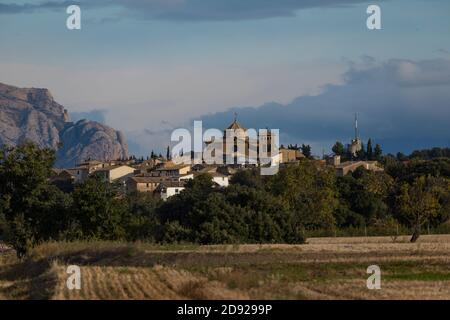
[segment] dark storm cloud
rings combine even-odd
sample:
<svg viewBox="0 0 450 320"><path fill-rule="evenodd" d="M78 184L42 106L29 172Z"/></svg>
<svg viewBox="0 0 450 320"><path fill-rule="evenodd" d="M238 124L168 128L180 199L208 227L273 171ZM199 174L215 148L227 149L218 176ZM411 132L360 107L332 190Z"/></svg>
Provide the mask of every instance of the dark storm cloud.
<svg viewBox="0 0 450 320"><path fill-rule="evenodd" d="M348 143L353 136L353 114L358 113L361 136L365 141L370 137L382 144L385 150L389 152L403 151L407 152L417 148L436 146L450 146L450 59L436 59L423 61L393 60L365 69L351 68L345 75L346 81L344 85L326 87L322 94L315 96L302 96L287 105L269 103L259 107L234 108L226 112L207 115L203 117L205 127L223 128L232 121L234 112L238 113L239 120L245 126L251 128L280 128L281 143L310 143L316 146L315 153L321 154L323 146L327 151L337 139Z"/></svg>
<svg viewBox="0 0 450 320"><path fill-rule="evenodd" d="M122 15L143 19L183 20L194 21L233 20L246 20L294 16L297 10L321 7L336 7L352 5L367 2L367 0L119 0L80 0L75 3L53 1L38 3L29 3L21 5L11 4L6 4L0 5L0 13L8 14L33 12L39 10L62 8L71 4L78 4L86 8L95 7L108 7L113 6L125 9Z"/></svg>

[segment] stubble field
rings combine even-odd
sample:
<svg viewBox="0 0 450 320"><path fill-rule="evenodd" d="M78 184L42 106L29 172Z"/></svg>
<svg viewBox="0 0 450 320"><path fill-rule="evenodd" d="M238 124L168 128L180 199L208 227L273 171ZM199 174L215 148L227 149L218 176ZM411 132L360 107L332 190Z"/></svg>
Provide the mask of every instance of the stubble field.
<svg viewBox="0 0 450 320"><path fill-rule="evenodd" d="M305 245L230 245L208 246L179 245L159 246L141 243L134 244L103 242L48 243L35 248L30 257L22 261L16 259L13 251L3 250L0 254L0 299L450 299L450 235L421 236L417 243L411 244L408 237L399 237L394 241L389 237L329 238L310 238ZM367 290L366 282L369 275L366 271L369 265L378 265L381 269L381 290ZM81 269L81 290L71 290L67 288L66 281L69 276L66 272L68 265L78 265Z"/></svg>

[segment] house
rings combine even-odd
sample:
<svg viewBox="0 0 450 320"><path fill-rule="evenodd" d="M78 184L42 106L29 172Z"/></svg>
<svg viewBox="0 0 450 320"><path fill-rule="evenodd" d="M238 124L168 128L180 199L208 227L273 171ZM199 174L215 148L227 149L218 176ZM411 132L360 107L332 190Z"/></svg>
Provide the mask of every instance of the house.
<svg viewBox="0 0 450 320"><path fill-rule="evenodd" d="M75 179L74 172L70 169L59 169L53 168L51 172L50 179L51 182L61 180L68 180L72 181Z"/></svg>
<svg viewBox="0 0 450 320"><path fill-rule="evenodd" d="M193 175L194 177L200 174L204 173L208 174L212 177L212 181L216 184L221 187L228 187L229 185L229 176L230 176L226 171L222 170L228 166L224 166L218 167L220 166L212 165L198 164L193 167Z"/></svg>
<svg viewBox="0 0 450 320"><path fill-rule="evenodd" d="M92 174L94 174L111 183L118 180L122 180L124 181L129 177L134 175L135 168L125 165L114 165L116 166L111 166L102 168L97 170Z"/></svg>
<svg viewBox="0 0 450 320"><path fill-rule="evenodd" d="M330 156L326 156L325 158L326 164L334 166L337 166L341 164L341 156L339 155L332 155Z"/></svg>
<svg viewBox="0 0 450 320"><path fill-rule="evenodd" d="M160 167L150 172L151 176L168 177L181 176L186 174L191 170L191 166L188 164L181 164L177 165Z"/></svg>
<svg viewBox="0 0 450 320"><path fill-rule="evenodd" d="M77 167L72 169L75 173L75 183L83 183L88 177L90 172L89 168L83 167Z"/></svg>
<svg viewBox="0 0 450 320"><path fill-rule="evenodd" d="M66 192L72 192L74 188L75 176L74 172L69 169L52 169L52 173L49 179L50 182L55 185L61 190L65 191Z"/></svg>
<svg viewBox="0 0 450 320"><path fill-rule="evenodd" d="M103 168L105 165L105 163L100 161L92 160L88 160L90 161L84 161L74 168L68 169L74 176L74 182L77 183L82 183L88 178L90 174L99 169Z"/></svg>
<svg viewBox="0 0 450 320"><path fill-rule="evenodd" d="M194 173L189 173L182 175L178 176L174 176L176 177L171 179L174 181L186 181L192 179L194 179Z"/></svg>
<svg viewBox="0 0 450 320"><path fill-rule="evenodd" d="M216 173L210 173L210 174L212 177L212 181L221 187L228 187L229 185L229 176L222 174L218 172L214 172Z"/></svg>
<svg viewBox="0 0 450 320"><path fill-rule="evenodd" d="M164 163L163 160L156 158L152 158L154 159L144 160L139 163L132 166L135 168L135 174L145 174L156 168L162 164Z"/></svg>
<svg viewBox="0 0 450 320"><path fill-rule="evenodd" d="M185 182L183 181L164 181L166 182L161 182L155 191L155 193L158 193L162 200L165 201L169 198L180 193L181 191L185 189Z"/></svg>
<svg viewBox="0 0 450 320"><path fill-rule="evenodd" d="M282 146L279 150L280 156L280 163L285 163L294 162L302 158L306 158L305 157L301 151L297 149L292 149L286 148Z"/></svg>
<svg viewBox="0 0 450 320"><path fill-rule="evenodd" d="M154 192L159 185L162 181L162 179L158 177L142 176L136 176L134 177L129 177L126 181L126 188L127 192Z"/></svg>
<svg viewBox="0 0 450 320"><path fill-rule="evenodd" d="M101 168L105 166L105 162L103 162L95 160L89 160L82 162L76 167L85 167L90 169L91 171L91 172Z"/></svg>

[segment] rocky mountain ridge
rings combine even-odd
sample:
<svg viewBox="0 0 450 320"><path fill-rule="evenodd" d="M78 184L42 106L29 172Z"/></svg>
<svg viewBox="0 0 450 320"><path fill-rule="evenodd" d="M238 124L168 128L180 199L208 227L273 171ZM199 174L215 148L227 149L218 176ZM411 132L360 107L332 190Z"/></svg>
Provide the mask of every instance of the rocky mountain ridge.
<svg viewBox="0 0 450 320"><path fill-rule="evenodd" d="M96 121L82 120L75 123L70 121L69 113L63 106L54 101L53 97L48 89L34 88L20 88L0 83L0 145L16 145L30 140L41 147L50 147L57 150L57 167L71 167L86 159L111 160L128 157L128 148L125 137L122 133Z"/></svg>

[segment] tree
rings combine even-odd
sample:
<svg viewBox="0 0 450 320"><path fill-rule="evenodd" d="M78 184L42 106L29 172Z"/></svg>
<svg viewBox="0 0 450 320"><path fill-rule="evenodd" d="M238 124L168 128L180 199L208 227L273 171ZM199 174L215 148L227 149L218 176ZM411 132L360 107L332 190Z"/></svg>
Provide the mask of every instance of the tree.
<svg viewBox="0 0 450 320"><path fill-rule="evenodd" d="M119 240L125 238L125 233L123 219L126 213L127 208L126 203L123 199L117 197L116 190L108 183L103 181L99 178L94 176L88 179L81 185L76 188L73 195L72 217L80 227L80 232L84 239Z"/></svg>
<svg viewBox="0 0 450 320"><path fill-rule="evenodd" d="M301 150L303 154L306 158L311 158L312 155L311 150L311 146L309 145L302 144L301 149Z"/></svg>
<svg viewBox="0 0 450 320"><path fill-rule="evenodd" d="M260 173L259 169L248 169L244 170L240 170L233 175L230 180L230 184L235 185L233 184L237 184L254 188L262 188L264 184L263 177Z"/></svg>
<svg viewBox="0 0 450 320"><path fill-rule="evenodd" d="M360 227L372 224L377 221L386 219L390 212L388 199L392 192L394 185L394 180L389 175L382 172L373 172L360 167L351 174L342 177L338 177L337 182L337 189L339 193L339 197L340 205L334 214L338 223L338 227L346 227L351 226Z"/></svg>
<svg viewBox="0 0 450 320"><path fill-rule="evenodd" d="M370 138L367 143L367 145L366 156L368 160L373 160L374 156L374 154L372 145L372 141Z"/></svg>
<svg viewBox="0 0 450 320"><path fill-rule="evenodd" d="M204 206L204 203L210 194L214 191L212 178L210 174L202 173L187 182L185 188L181 193L170 198L163 204L158 211L158 215L162 225L163 225L172 221L177 220L182 227L187 229L186 235L189 235L189 229L198 225L199 222L192 219L191 214L198 206ZM184 241L194 241L192 237Z"/></svg>
<svg viewBox="0 0 450 320"><path fill-rule="evenodd" d="M332 148L332 152L333 151L335 155L343 156L345 153L345 148L343 144L339 141L337 141Z"/></svg>
<svg viewBox="0 0 450 320"><path fill-rule="evenodd" d="M311 161L301 161L298 166L293 165L281 170L277 175L271 177L267 184L267 191L275 196L281 196L289 204L291 209L306 229L315 229L319 228L330 229L334 228L335 224L333 213L338 203L337 193L335 187L336 176L333 169L319 169Z"/></svg>
<svg viewBox="0 0 450 320"><path fill-rule="evenodd" d="M424 176L441 177L450 178L450 159L444 158L440 158L426 161L415 159L411 160L410 162L404 163L398 161L391 163L385 163L386 170L390 175L396 178L401 182L407 182L412 183L414 179L420 176Z"/></svg>
<svg viewBox="0 0 450 320"><path fill-rule="evenodd" d="M436 147L431 149L419 150L413 151L409 157L409 158L413 159L414 158L425 160L429 160L437 158L450 158L450 148L440 148Z"/></svg>
<svg viewBox="0 0 450 320"><path fill-rule="evenodd" d="M248 215L248 211L241 207L235 206L226 199L224 194L218 192L214 192L209 194L207 198L201 206L196 206L190 214L192 220L198 222L193 228L193 233L194 241L203 244L237 243L248 241L248 228L246 216Z"/></svg>
<svg viewBox="0 0 450 320"><path fill-rule="evenodd" d="M360 160L365 160L366 158L366 154L365 147L363 143L361 143L361 149L356 152L356 158Z"/></svg>
<svg viewBox="0 0 450 320"><path fill-rule="evenodd" d="M441 206L438 195L440 191L436 179L432 177L421 176L421 177L416 178L412 184L404 183L401 187L399 195L397 197L397 209L401 219L403 219L407 221L412 229L413 233L411 240L411 242L416 242L420 235L422 226L431 219L439 214Z"/></svg>
<svg viewBox="0 0 450 320"><path fill-rule="evenodd" d="M154 241L157 233L160 227L160 225L157 214L157 210L161 204L161 200L151 193L136 192L128 194L126 201L128 206L124 216L123 223L126 233L126 239L129 241L145 240L150 241Z"/></svg>
<svg viewBox="0 0 450 320"><path fill-rule="evenodd" d="M404 153L400 152L398 152L396 156L397 158L397 160L401 161L405 161L409 159Z"/></svg>
<svg viewBox="0 0 450 320"><path fill-rule="evenodd" d="M374 151L374 155L373 156L375 160L380 161L381 161L382 156L383 152L382 154L382 149L380 145L381 144L376 144Z"/></svg>
<svg viewBox="0 0 450 320"><path fill-rule="evenodd" d="M170 146L167 146L166 157L167 160L170 160L171 159L170 150Z"/></svg>
<svg viewBox="0 0 450 320"><path fill-rule="evenodd" d="M32 143L27 143L14 147L3 146L0 150L0 214L3 224L5 241L15 249L19 257L25 255L31 247L45 240L57 238L59 233L66 225L68 197L57 188L49 183L49 178L55 158L55 152L50 149L40 149Z"/></svg>

